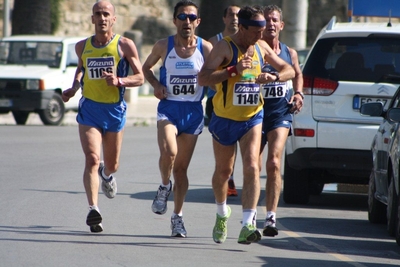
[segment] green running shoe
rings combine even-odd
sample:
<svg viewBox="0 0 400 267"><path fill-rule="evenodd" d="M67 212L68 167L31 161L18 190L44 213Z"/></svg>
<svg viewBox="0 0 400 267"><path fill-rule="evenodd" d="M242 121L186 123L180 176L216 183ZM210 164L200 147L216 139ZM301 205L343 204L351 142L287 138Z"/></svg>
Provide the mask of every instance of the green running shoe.
<svg viewBox="0 0 400 267"><path fill-rule="evenodd" d="M254 226L250 224L247 225L242 227L238 240L238 243L243 244L249 244L255 242L259 242L257 241L261 240L261 234L259 230Z"/></svg>
<svg viewBox="0 0 400 267"><path fill-rule="evenodd" d="M213 238L214 242L218 243L222 243L225 242L227 235L227 221L231 214L231 208L228 206L227 205L228 213L227 215L223 217L218 214L217 214L216 218L216 222L214 227L213 230Z"/></svg>

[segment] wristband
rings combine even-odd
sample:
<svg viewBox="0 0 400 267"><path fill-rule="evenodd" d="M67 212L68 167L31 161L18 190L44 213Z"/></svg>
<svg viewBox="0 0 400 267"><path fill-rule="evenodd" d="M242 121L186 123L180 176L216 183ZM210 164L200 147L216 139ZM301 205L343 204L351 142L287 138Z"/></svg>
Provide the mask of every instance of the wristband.
<svg viewBox="0 0 400 267"><path fill-rule="evenodd" d="M234 66L228 66L226 69L228 73L228 76L231 77L236 77L234 76L238 75L237 68L236 70L236 65Z"/></svg>
<svg viewBox="0 0 400 267"><path fill-rule="evenodd" d="M294 93L294 95L299 94L304 101L304 94L302 92L298 91Z"/></svg>
<svg viewBox="0 0 400 267"><path fill-rule="evenodd" d="M123 83L122 78L118 77L118 82L117 86L119 87L124 86L124 81Z"/></svg>

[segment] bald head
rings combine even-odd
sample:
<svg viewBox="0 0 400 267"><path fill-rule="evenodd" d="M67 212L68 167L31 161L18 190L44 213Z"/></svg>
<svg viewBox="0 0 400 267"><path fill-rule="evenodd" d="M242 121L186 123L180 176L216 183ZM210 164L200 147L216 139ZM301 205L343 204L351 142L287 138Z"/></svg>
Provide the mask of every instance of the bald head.
<svg viewBox="0 0 400 267"><path fill-rule="evenodd" d="M108 1L102 0L101 0L97 2L93 5L92 11L94 15L96 11L101 10L108 10L113 13L111 14L114 15L115 13L115 9L113 5Z"/></svg>

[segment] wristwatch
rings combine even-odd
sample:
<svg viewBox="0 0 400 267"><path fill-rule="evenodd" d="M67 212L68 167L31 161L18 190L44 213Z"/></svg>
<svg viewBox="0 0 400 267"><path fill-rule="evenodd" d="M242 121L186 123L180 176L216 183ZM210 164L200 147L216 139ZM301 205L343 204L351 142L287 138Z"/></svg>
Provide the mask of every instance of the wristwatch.
<svg viewBox="0 0 400 267"><path fill-rule="evenodd" d="M274 72L276 71L272 72L268 72L271 74L275 75L276 77L275 81L273 82L275 82L279 81L280 77L279 72Z"/></svg>
<svg viewBox="0 0 400 267"><path fill-rule="evenodd" d="M302 92L298 91L294 93L294 95L299 94L303 100L304 98L304 94Z"/></svg>

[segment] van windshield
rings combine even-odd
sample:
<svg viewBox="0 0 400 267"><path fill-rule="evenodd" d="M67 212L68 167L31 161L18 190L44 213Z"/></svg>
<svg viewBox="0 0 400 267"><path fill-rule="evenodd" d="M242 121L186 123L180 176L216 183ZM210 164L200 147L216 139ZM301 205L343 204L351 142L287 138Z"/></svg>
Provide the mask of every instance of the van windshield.
<svg viewBox="0 0 400 267"><path fill-rule="evenodd" d="M59 67L60 65L62 53L62 42L46 42L8 41L2 41L0 44L0 64L5 65L45 65L53 67Z"/></svg>

